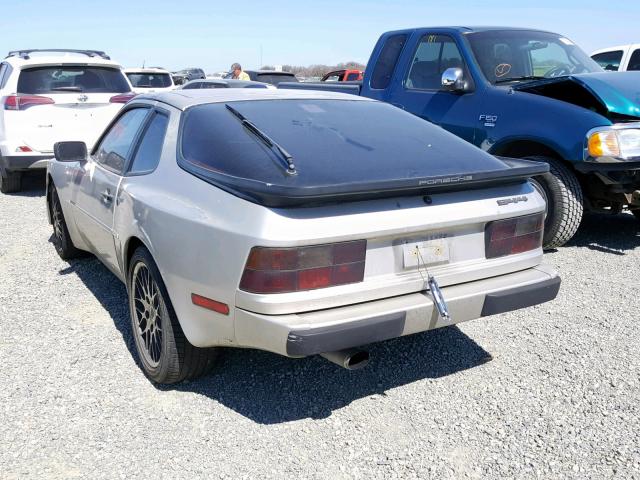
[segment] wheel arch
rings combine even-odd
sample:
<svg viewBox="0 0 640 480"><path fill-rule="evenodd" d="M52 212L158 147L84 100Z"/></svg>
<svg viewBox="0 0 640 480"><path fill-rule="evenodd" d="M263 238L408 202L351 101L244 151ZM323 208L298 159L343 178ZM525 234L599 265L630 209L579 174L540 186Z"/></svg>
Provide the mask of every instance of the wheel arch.
<svg viewBox="0 0 640 480"><path fill-rule="evenodd" d="M538 140L524 139L510 139L493 146L488 152L494 155L517 158L521 158L529 156L547 156L563 162L568 165L572 164L564 158L557 149L550 146Z"/></svg>
<svg viewBox="0 0 640 480"><path fill-rule="evenodd" d="M51 193L51 187L55 185L52 178L51 174L47 171L46 180L45 196L47 215L49 224L53 224L53 217L51 207L50 195Z"/></svg>
<svg viewBox="0 0 640 480"><path fill-rule="evenodd" d="M127 278L131 259L136 249L140 247L145 247L151 254L151 250L149 247L142 239L137 236L130 236L127 240L124 246L123 251L123 274L124 278Z"/></svg>

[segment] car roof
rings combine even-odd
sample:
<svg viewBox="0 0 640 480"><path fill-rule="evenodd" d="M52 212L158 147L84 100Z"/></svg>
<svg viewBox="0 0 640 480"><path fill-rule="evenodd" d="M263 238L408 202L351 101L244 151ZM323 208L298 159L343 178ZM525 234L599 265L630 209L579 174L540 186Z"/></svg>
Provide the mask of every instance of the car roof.
<svg viewBox="0 0 640 480"><path fill-rule="evenodd" d="M591 56L596 54L614 51L632 49L640 47L640 43L635 43L637 44L630 44L620 45L599 49L594 51L590 54Z"/></svg>
<svg viewBox="0 0 640 480"><path fill-rule="evenodd" d="M262 74L277 75L295 76L295 74L291 72L280 71L272 70L245 70L245 72L250 73Z"/></svg>
<svg viewBox="0 0 640 480"><path fill-rule="evenodd" d="M199 79L192 80L182 85L180 89L184 89L184 86L195 83L202 83L221 84L232 85L237 87L254 86L262 86L267 87L269 84L263 82L231 79L209 78Z"/></svg>
<svg viewBox="0 0 640 480"><path fill-rule="evenodd" d="M370 99L353 95L333 92L302 90L253 89L248 88L227 88L223 89L207 89L177 90L152 94L143 94L136 97L133 101L144 100L158 101L172 106L178 109L183 110L197 105L238 101L279 100L294 100L298 99L323 100L368 101L375 101Z"/></svg>
<svg viewBox="0 0 640 480"><path fill-rule="evenodd" d="M463 34L467 34L480 32L499 31L532 31L546 33L556 33L548 31L534 28L518 27L488 26L434 26L430 27L421 27L405 29L385 33L385 37L397 33L405 33L413 31L424 30L455 32Z"/></svg>
<svg viewBox="0 0 640 480"><path fill-rule="evenodd" d="M69 52L59 53L37 52L35 51L26 56L16 55L9 55L3 60L15 67L20 68L24 66L47 65L81 65L104 66L122 68L118 63L110 59L101 57L100 55L89 56L79 53Z"/></svg>

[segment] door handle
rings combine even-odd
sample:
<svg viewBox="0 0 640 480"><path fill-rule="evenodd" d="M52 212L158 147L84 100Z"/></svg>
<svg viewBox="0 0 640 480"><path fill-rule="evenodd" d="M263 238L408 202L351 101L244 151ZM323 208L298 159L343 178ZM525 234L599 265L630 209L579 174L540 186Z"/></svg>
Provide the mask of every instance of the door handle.
<svg viewBox="0 0 640 480"><path fill-rule="evenodd" d="M113 199L113 197L109 189L107 189L101 193L102 202L106 204L108 204L112 203Z"/></svg>

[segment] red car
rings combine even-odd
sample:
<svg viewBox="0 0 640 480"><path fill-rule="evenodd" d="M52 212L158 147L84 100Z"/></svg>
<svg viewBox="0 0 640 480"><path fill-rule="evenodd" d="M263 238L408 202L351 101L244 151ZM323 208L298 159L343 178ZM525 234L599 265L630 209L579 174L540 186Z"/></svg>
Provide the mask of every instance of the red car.
<svg viewBox="0 0 640 480"><path fill-rule="evenodd" d="M329 72L322 77L321 81L339 82L350 81L361 81L363 78L363 71L354 69L343 69Z"/></svg>

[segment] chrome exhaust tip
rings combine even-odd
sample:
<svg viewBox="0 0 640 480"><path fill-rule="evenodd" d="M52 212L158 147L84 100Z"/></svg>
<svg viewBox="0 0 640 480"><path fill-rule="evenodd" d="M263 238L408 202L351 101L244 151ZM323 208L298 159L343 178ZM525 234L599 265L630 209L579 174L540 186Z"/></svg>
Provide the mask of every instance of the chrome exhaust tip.
<svg viewBox="0 0 640 480"><path fill-rule="evenodd" d="M369 364L369 352L355 348L336 351L321 353L320 355L326 359L348 370L355 370L363 368Z"/></svg>

